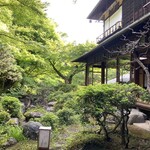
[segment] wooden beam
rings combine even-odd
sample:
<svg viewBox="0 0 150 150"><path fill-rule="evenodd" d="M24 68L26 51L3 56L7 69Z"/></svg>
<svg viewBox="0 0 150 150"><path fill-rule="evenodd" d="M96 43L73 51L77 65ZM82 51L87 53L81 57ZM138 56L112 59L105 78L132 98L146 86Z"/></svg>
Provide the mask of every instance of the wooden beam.
<svg viewBox="0 0 150 150"><path fill-rule="evenodd" d="M145 103L141 102L136 102L136 107L138 107L140 109L146 110L150 111L150 104Z"/></svg>

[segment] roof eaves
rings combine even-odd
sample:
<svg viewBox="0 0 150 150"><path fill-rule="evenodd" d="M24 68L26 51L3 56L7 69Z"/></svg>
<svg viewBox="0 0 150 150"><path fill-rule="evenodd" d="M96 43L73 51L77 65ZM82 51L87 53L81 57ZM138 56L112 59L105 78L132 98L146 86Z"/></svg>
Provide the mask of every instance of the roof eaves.
<svg viewBox="0 0 150 150"><path fill-rule="evenodd" d="M88 16L87 19L93 19L92 16L94 12L95 12L98 7L99 9L100 3L101 5L102 0L100 0L96 5L95 7ZM95 18L95 20L96 20L96 19Z"/></svg>

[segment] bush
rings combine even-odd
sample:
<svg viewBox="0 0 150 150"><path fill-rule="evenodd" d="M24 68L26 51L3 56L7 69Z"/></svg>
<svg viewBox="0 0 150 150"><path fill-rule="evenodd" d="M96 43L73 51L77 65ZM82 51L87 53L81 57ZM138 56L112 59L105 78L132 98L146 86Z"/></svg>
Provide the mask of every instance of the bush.
<svg viewBox="0 0 150 150"><path fill-rule="evenodd" d="M66 125L70 125L74 123L73 115L75 115L74 111L72 109L66 108L64 108L60 110L57 112L57 115L59 119L60 124Z"/></svg>
<svg viewBox="0 0 150 150"><path fill-rule="evenodd" d="M99 132L103 131L107 140L109 141L110 139L110 133L115 131L118 127L119 125L122 126L120 134L126 132L127 123L128 119L128 116L132 107L135 107L135 103L137 99L142 98L143 94L143 92L147 92L140 89L143 89L135 84L131 83L129 84L111 84L107 85L89 86L79 91L79 105L81 109L82 121L83 123L89 121L92 125L93 123L99 126ZM115 119L116 122L114 127L110 126L108 121L106 121L111 119ZM122 140L122 142L126 138L127 140L128 136L127 134L121 134ZM116 115L117 110L120 114L120 116ZM126 144L128 143L123 143Z"/></svg>
<svg viewBox="0 0 150 150"><path fill-rule="evenodd" d="M51 126L54 130L58 125L58 117L53 113L46 113L45 115L40 118L40 122L45 126Z"/></svg>
<svg viewBox="0 0 150 150"><path fill-rule="evenodd" d="M0 148L1 150L1 146L5 143L6 143L9 138L11 137L15 138L18 142L27 139L23 136L22 132L22 128L21 128L17 126L10 126L2 125L4 126L0 126Z"/></svg>
<svg viewBox="0 0 150 150"><path fill-rule="evenodd" d="M60 84L54 88L56 89L54 90L60 91L64 91L62 92L66 93L77 90L77 85L69 84Z"/></svg>
<svg viewBox="0 0 150 150"><path fill-rule="evenodd" d="M18 142L26 139L23 134L23 132L22 128L21 128L18 126L6 126L8 136L11 137L15 138Z"/></svg>
<svg viewBox="0 0 150 150"><path fill-rule="evenodd" d="M0 100L0 110L4 110L2 104Z"/></svg>
<svg viewBox="0 0 150 150"><path fill-rule="evenodd" d="M2 145L7 142L8 137L4 126L0 125L0 148L1 150Z"/></svg>
<svg viewBox="0 0 150 150"><path fill-rule="evenodd" d="M104 141L102 137L100 135L87 132L83 133L85 132L81 133L78 133L72 137L68 139L67 138L67 143L65 147L65 150L88 150L88 146L92 146L92 148L96 150L97 146L100 149L104 149L105 147Z"/></svg>
<svg viewBox="0 0 150 150"><path fill-rule="evenodd" d="M7 112L2 110L1 112L0 110L0 124L4 124L5 123L10 119L10 114Z"/></svg>
<svg viewBox="0 0 150 150"><path fill-rule="evenodd" d="M5 96L1 98L2 102L3 109L8 112L11 116L12 117L16 117L21 118L22 117L21 108L21 104L18 98L13 97L9 96Z"/></svg>
<svg viewBox="0 0 150 150"><path fill-rule="evenodd" d="M48 101L59 101L63 99L65 99L63 98L67 96L64 94L70 94L70 92L75 91L77 90L77 86L76 85L68 84L60 84L56 86L55 86L53 91L51 91L50 95L48 97Z"/></svg>
<svg viewBox="0 0 150 150"><path fill-rule="evenodd" d="M72 92L68 93L63 93L59 95L57 95L58 99L57 97L57 102L55 106L55 110L57 111L63 108L65 104L69 106L69 109L70 107L71 106L71 108L75 107L74 104L75 100L74 102L75 97L74 99L75 94ZM70 105L69 105L69 101L73 101L70 103L72 105Z"/></svg>

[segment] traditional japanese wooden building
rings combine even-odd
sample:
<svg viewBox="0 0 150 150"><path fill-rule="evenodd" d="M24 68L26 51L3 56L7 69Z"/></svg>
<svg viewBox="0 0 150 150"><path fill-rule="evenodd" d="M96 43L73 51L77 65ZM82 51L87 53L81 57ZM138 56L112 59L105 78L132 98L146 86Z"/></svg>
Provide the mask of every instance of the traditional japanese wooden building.
<svg viewBox="0 0 150 150"><path fill-rule="evenodd" d="M120 68L126 65L121 63L122 60L129 60L128 64L129 68L130 76L130 81L135 83L145 88L147 87L147 82L146 73L147 69L150 73L150 13L150 0L100 0L90 14L89 13L88 19L91 20L103 21L103 32L97 39L97 46L89 52L85 54L74 60L74 62L78 62L85 63L85 85L91 84L93 80L88 77L92 73L92 77L94 73L92 70L96 67L100 69L101 84L107 83L108 68L116 68L116 82L120 82L120 78L121 74ZM144 64L145 70L141 67L140 62ZM109 63L113 60L116 63Z"/></svg>

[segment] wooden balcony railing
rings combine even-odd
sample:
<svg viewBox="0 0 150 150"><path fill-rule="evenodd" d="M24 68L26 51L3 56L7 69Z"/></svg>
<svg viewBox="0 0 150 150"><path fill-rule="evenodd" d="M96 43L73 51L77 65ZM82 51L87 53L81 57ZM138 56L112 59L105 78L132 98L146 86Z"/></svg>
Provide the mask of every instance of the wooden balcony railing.
<svg viewBox="0 0 150 150"><path fill-rule="evenodd" d="M134 13L134 17L133 18L134 20L132 21L136 21L137 20L146 14L150 12L150 2L147 2L146 4L137 11Z"/></svg>
<svg viewBox="0 0 150 150"><path fill-rule="evenodd" d="M117 23L112 26L102 34L96 38L96 41L99 45L100 41L101 41L107 37L112 34L116 31L121 29L122 27L122 21L118 21Z"/></svg>

